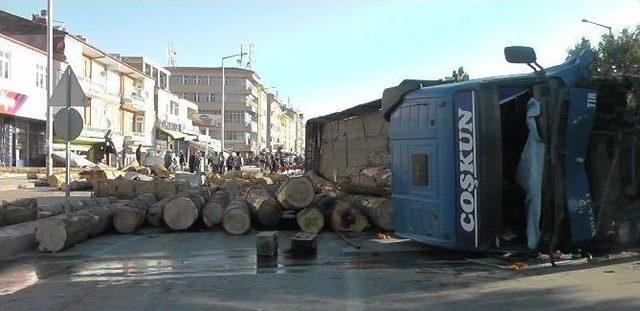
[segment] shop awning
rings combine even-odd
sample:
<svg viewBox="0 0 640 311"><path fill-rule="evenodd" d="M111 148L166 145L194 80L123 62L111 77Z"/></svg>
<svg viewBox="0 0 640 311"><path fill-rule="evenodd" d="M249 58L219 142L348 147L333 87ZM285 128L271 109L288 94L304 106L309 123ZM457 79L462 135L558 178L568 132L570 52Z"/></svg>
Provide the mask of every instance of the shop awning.
<svg viewBox="0 0 640 311"><path fill-rule="evenodd" d="M197 135L185 134L184 133L185 137L185 141L189 141L191 142L196 141L198 140L198 136Z"/></svg>
<svg viewBox="0 0 640 311"><path fill-rule="evenodd" d="M70 144L70 150L74 151L78 151L85 152L89 151L92 146L91 145L75 144L71 143L73 144ZM56 150L65 150L66 146L64 143L54 143L53 145L53 149Z"/></svg>
<svg viewBox="0 0 640 311"><path fill-rule="evenodd" d="M157 128L161 131L167 134L173 138L173 139L177 140L185 138L186 135L183 133L178 131L168 130L160 128Z"/></svg>

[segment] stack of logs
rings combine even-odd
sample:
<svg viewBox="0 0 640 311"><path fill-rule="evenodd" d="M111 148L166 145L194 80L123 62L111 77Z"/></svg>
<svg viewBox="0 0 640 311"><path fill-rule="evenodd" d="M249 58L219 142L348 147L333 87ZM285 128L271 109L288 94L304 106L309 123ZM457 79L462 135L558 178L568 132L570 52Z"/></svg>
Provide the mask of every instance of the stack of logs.
<svg viewBox="0 0 640 311"><path fill-rule="evenodd" d="M199 224L209 227L220 226L230 234L238 235L247 233L254 226L262 228L279 228L285 212L295 213L298 226L305 232L317 233L327 226L333 230L359 232L370 226L386 231L394 230L392 203L388 198L346 192L337 184L312 173L302 176L289 178L283 175L265 175L259 172L243 172L237 171L221 176L207 176L208 187L192 188L189 184L158 180L148 181L106 178L95 183L93 188L96 199L83 205L81 210L49 219L41 223L36 230L36 238L42 251L55 252L102 233L112 227L117 233L133 233L145 224L153 226L165 226L172 230L187 230ZM7 217L0 210L0 222Z"/></svg>

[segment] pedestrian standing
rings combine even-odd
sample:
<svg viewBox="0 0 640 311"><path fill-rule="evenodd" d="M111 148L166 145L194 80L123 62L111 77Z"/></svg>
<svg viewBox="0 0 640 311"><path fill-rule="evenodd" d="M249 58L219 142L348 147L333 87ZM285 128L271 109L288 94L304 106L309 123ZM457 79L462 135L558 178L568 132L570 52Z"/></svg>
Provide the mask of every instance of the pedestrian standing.
<svg viewBox="0 0 640 311"><path fill-rule="evenodd" d="M138 163L138 165L142 165L141 161L142 156L142 152L141 151L142 146L140 143L136 150L136 160Z"/></svg>
<svg viewBox="0 0 640 311"><path fill-rule="evenodd" d="M242 157L238 154L237 153L234 157L233 165L235 170L241 170L242 162Z"/></svg>
<svg viewBox="0 0 640 311"><path fill-rule="evenodd" d="M195 169L194 165L195 163L195 156L194 152L191 152L188 159L188 168L190 173L193 173Z"/></svg>
<svg viewBox="0 0 640 311"><path fill-rule="evenodd" d="M235 153L228 155L226 162L227 172L229 172L233 170L234 162L234 157Z"/></svg>
<svg viewBox="0 0 640 311"><path fill-rule="evenodd" d="M183 169L184 171L185 161L185 157L183 153L184 152L180 152L179 157L179 164L181 172Z"/></svg>

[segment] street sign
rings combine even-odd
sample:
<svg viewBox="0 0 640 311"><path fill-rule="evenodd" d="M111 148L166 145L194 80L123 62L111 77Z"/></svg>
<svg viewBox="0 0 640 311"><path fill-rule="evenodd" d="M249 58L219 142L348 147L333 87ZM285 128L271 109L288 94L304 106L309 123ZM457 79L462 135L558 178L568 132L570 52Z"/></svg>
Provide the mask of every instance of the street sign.
<svg viewBox="0 0 640 311"><path fill-rule="evenodd" d="M54 135L57 137L66 141L71 141L79 137L81 132L83 128L83 122L82 118L80 114L76 109L64 107L66 108L63 108L55 114L53 123Z"/></svg>
<svg viewBox="0 0 640 311"><path fill-rule="evenodd" d="M54 134L66 141L66 179L65 177L66 187L65 196L68 204L70 201L70 185L71 181L70 172L70 141L76 139L81 133L83 126L83 121L81 116L77 110L70 108L73 106L86 106L86 97L71 67L72 66L68 66L53 92L49 101L49 106L64 106L55 116L53 123ZM71 213L70 204L65 205L65 213Z"/></svg>
<svg viewBox="0 0 640 311"><path fill-rule="evenodd" d="M54 89L50 102L50 106L86 106L85 94L80 85L75 74L71 68L71 66L68 66L58 83Z"/></svg>

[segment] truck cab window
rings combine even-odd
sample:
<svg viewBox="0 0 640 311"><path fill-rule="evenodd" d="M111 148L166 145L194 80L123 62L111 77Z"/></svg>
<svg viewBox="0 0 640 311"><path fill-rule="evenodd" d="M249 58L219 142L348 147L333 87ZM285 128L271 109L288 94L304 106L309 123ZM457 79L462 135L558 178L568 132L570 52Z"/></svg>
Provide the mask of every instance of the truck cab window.
<svg viewBox="0 0 640 311"><path fill-rule="evenodd" d="M424 154L413 154L411 157L412 185L420 187L427 187L429 182L428 177L428 155Z"/></svg>

